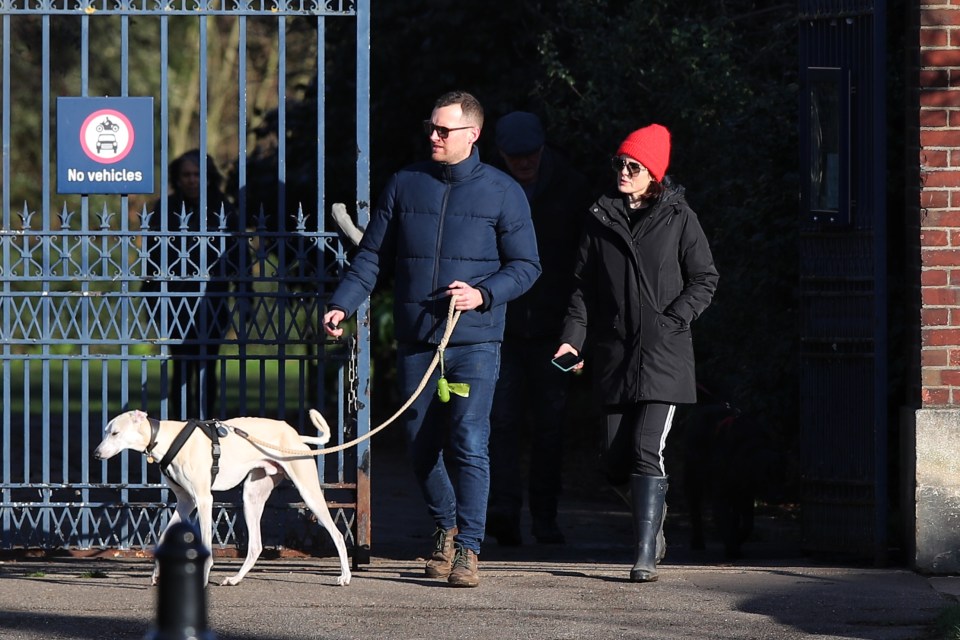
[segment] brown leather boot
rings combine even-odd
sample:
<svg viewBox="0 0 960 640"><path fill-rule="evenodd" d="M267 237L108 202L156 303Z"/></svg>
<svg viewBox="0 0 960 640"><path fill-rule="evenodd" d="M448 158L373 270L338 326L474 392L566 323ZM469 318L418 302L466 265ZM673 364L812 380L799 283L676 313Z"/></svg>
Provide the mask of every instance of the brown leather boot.
<svg viewBox="0 0 960 640"><path fill-rule="evenodd" d="M425 576L433 578L446 578L450 575L454 558L454 537L458 532L456 526L449 530L444 530L438 527L434 535L435 543L434 551L425 566Z"/></svg>
<svg viewBox="0 0 960 640"><path fill-rule="evenodd" d="M451 586L462 587L476 587L479 583L478 556L475 552L456 543L452 570L448 578L448 582Z"/></svg>

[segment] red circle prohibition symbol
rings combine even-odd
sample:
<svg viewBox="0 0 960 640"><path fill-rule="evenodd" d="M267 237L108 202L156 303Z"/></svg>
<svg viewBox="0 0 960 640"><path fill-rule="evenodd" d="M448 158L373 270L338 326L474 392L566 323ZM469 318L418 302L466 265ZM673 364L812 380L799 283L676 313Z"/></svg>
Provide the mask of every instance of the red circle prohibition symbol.
<svg viewBox="0 0 960 640"><path fill-rule="evenodd" d="M123 160L133 148L135 135L134 129L129 119L122 113L113 109L100 109L90 114L85 120L80 129L79 136L81 147L87 156L96 162L103 164L112 164ZM113 156L100 155L113 151Z"/></svg>

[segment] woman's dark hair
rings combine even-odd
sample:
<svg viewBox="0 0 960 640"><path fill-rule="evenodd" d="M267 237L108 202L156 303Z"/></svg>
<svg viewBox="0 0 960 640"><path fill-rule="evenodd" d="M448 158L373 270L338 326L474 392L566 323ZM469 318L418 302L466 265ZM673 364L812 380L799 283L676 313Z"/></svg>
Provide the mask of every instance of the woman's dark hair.
<svg viewBox="0 0 960 640"><path fill-rule="evenodd" d="M656 200L661 196L665 189L664 183L652 179L646 191L642 196L644 200Z"/></svg>

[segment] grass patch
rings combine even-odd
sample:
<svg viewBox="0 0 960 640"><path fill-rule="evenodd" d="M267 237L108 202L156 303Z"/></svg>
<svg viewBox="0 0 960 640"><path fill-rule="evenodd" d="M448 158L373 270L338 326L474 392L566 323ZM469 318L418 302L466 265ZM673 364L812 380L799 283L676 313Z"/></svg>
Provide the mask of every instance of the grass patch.
<svg viewBox="0 0 960 640"><path fill-rule="evenodd" d="M37 571L27 574L27 577L32 578L41 578L46 577L46 573L42 571Z"/></svg>
<svg viewBox="0 0 960 640"><path fill-rule="evenodd" d="M80 577L86 579L102 579L108 577L105 571L98 570L94 570L92 571L87 571L80 574Z"/></svg>
<svg viewBox="0 0 960 640"><path fill-rule="evenodd" d="M941 640L960 640L960 604L955 604L942 609L935 622L935 627L937 634L937 638Z"/></svg>

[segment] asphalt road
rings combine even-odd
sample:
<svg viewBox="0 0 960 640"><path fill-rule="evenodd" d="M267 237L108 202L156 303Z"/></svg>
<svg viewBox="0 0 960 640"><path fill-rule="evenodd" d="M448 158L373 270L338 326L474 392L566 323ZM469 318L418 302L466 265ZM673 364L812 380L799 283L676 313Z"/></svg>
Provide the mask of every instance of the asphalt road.
<svg viewBox="0 0 960 640"><path fill-rule="evenodd" d="M755 537L745 546L746 557L734 563L724 563L719 543L711 540L706 552L688 550L683 514L672 513L667 525L668 551L658 583L636 584L628 582L631 528L627 513L611 498L586 499L576 492L564 502L561 518L568 540L566 545L538 545L530 541L518 548L502 548L488 541L481 555L481 587L458 590L422 576L422 556L430 550L432 527L402 461L381 456L373 477L373 562L358 568L349 587L336 587L337 563L334 557L263 558L238 587L209 586L205 593L209 637L234 640L477 638L530 639L699 638L726 639L859 638L873 640L931 639L932 622L943 608L955 605L953 578L929 579L901 567L877 568L810 559L798 551L796 523L769 515L759 517ZM0 562L0 640L102 640L148 638L156 621L158 589L150 585L151 557L137 558L8 558ZM218 581L235 570L240 560L217 558L211 581Z"/></svg>

